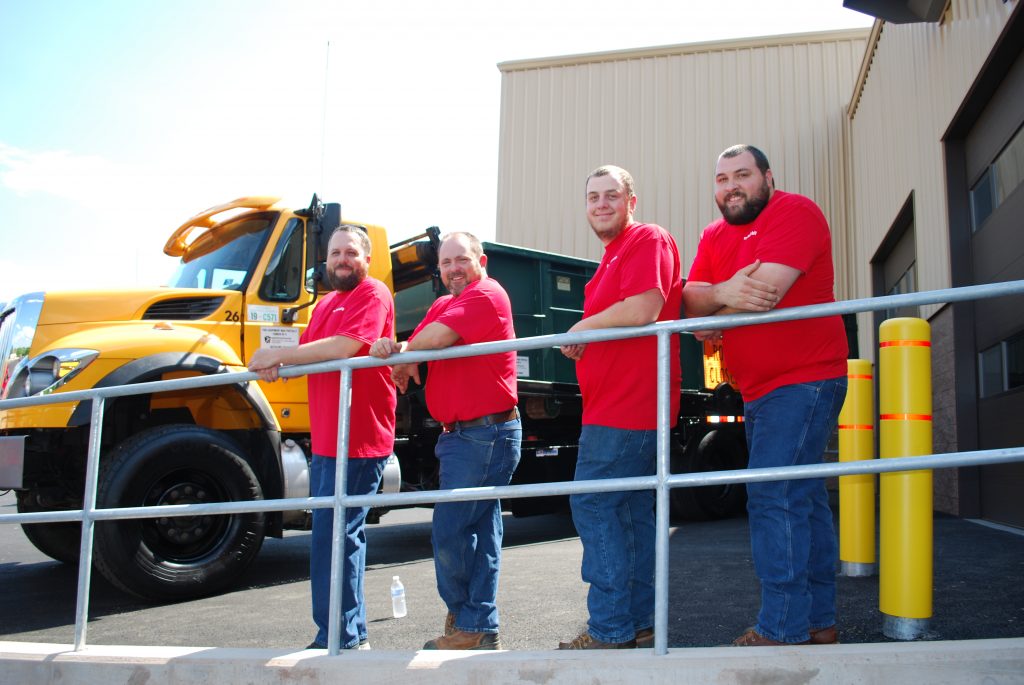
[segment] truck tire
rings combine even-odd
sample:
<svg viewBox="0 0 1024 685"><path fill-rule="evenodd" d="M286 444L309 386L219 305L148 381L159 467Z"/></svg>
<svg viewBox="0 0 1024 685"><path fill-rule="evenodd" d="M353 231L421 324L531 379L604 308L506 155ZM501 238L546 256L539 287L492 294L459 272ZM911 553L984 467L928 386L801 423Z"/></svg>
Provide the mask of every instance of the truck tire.
<svg viewBox="0 0 1024 685"><path fill-rule="evenodd" d="M748 452L740 431L736 429L715 429L704 434L691 437L679 459L674 459L673 471L679 473L690 473L742 469L747 467ZM688 488L673 488L671 500L674 513L681 518L689 520L710 520L728 518L742 513L746 503L746 489L742 483Z"/></svg>
<svg viewBox="0 0 1024 685"><path fill-rule="evenodd" d="M77 522L22 524L22 529L26 537L39 551L57 561L67 564L77 564L80 557L81 533L81 524ZM34 493L30 491L17 491L17 512L22 513L32 513L55 510L41 506L36 502Z"/></svg>
<svg viewBox="0 0 1024 685"><path fill-rule="evenodd" d="M696 493L697 488L687 487L675 487L670 490L670 506L673 517L687 521L703 521L709 519L708 515L700 505ZM671 472L675 474L691 472L688 466L689 460L687 455L697 450L703 434L689 437L684 448L679 441L673 439L671 446Z"/></svg>
<svg viewBox="0 0 1024 685"><path fill-rule="evenodd" d="M126 592L148 600L174 601L214 594L236 580L258 553L264 538L264 516L261 512L231 515L140 519L98 522L95 534L95 566L110 583ZM102 468L96 506L103 508L257 500L263 499L260 483L243 456L243 451L237 443L225 435L200 426L184 424L151 428L126 440L113 451Z"/></svg>

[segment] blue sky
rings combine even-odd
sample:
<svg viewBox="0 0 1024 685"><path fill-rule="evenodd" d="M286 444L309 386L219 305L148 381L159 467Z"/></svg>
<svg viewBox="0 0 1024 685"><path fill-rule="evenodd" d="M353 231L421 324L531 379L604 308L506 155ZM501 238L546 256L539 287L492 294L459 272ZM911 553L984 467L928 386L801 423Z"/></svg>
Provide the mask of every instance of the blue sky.
<svg viewBox="0 0 1024 685"><path fill-rule="evenodd" d="M843 9L839 0L697 2L684 0L611 0L386 2L227 0L136 1L0 0L0 303L33 290L161 285L175 266L161 251L168 234L186 219L204 208L244 195L281 195L293 205L305 205L314 191L341 204L347 218L385 225L394 241L432 225L494 236L500 91L499 61L752 36L870 26L871 18Z"/></svg>

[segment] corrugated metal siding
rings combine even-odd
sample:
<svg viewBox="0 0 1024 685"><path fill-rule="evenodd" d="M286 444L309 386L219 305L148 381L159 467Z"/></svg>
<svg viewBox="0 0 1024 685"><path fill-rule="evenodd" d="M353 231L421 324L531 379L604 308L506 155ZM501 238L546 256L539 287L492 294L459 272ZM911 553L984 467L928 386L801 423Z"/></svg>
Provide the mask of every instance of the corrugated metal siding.
<svg viewBox="0 0 1024 685"><path fill-rule="evenodd" d="M942 24L882 24L864 82L854 94L850 110L851 250L849 266L853 277L853 298L872 295L871 261L907 198L913 193L917 248L918 290L950 287L948 221L942 138L1017 2L1005 3L988 0L952 0L950 19ZM859 320L861 350L870 350L872 335L870 315L864 315ZM927 318L938 309L930 306L922 312Z"/></svg>
<svg viewBox="0 0 1024 685"><path fill-rule="evenodd" d="M584 216L584 181L588 172L602 163L615 163L631 171L637 183L638 220L657 223L671 230L679 244L685 272L693 258L700 230L719 215L713 199L713 172L718 153L730 145L744 141L761 147L770 158L778 188L808 195L819 203L832 224L837 264L845 263L845 177L843 131L846 110L867 43L868 30L774 37L503 64L497 231L498 241L596 259L601 255L601 243L593 236Z"/></svg>

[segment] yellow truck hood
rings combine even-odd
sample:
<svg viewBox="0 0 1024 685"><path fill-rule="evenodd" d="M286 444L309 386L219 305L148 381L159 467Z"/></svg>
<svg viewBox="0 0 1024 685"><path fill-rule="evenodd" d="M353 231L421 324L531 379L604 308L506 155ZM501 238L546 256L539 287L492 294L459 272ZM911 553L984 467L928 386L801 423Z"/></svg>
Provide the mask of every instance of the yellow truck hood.
<svg viewBox="0 0 1024 685"><path fill-rule="evenodd" d="M205 290L185 288L155 288L151 289L125 289L46 292L44 304L39 322L40 325L87 323L110 321L122 322L146 318L150 320L194 320L198 318L208 318L230 300L238 300L242 293L230 290ZM211 313L203 317L159 316L177 301L187 306L190 300L195 304L207 304ZM162 310L153 308L161 303L165 304ZM219 306L214 300L220 300Z"/></svg>

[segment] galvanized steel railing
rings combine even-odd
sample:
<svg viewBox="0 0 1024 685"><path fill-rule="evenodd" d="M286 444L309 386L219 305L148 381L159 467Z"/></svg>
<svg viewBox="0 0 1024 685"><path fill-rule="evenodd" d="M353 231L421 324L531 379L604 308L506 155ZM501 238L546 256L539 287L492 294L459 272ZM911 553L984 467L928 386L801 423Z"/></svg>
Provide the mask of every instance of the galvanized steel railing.
<svg viewBox="0 0 1024 685"><path fill-rule="evenodd" d="M485 499L512 498L650 489L656 489L655 654L667 654L669 494L671 488L972 466L1024 461L1024 447L851 462L672 475L669 468L670 408L670 336L674 334L912 306L1024 294L1024 281L1007 282L790 308L755 314L736 314L655 323L650 325L541 336L397 355L385 361L364 357L283 368L279 374L285 378L340 370L339 460L335 496L107 509L95 509L104 408L106 398L215 386L259 380L254 372L239 372L59 393L46 396L0 401L0 409L91 400L93 404L82 510L10 514L0 514L0 523L27 523L82 522L74 650L85 648L95 521L276 511L334 507L328 647L330 655L340 652L340 594L338 590L342 556L345 507L354 506L397 506ZM349 423L348 399L353 370L399 363L410 363L648 336L658 337L657 474L641 477L455 489L426 492L346 496L346 482Z"/></svg>

